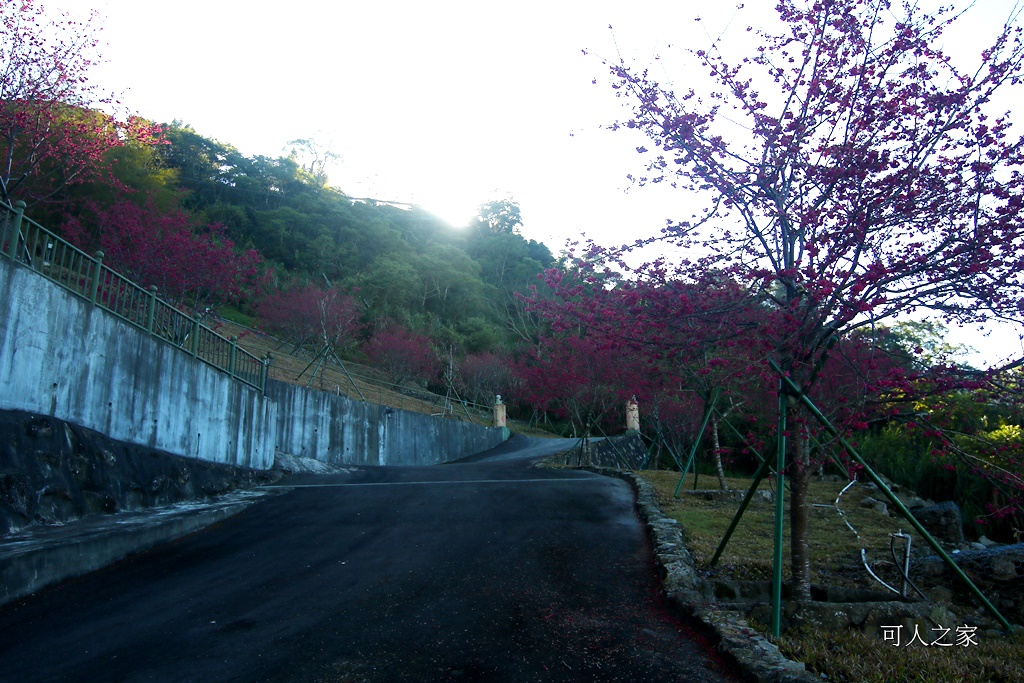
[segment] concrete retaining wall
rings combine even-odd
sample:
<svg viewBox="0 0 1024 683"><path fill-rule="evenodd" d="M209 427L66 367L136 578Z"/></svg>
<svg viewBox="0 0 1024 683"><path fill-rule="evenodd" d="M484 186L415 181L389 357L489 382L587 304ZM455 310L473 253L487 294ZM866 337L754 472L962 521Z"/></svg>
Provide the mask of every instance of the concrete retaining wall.
<svg viewBox="0 0 1024 683"><path fill-rule="evenodd" d="M19 410L48 415L101 432L114 439L220 463L266 470L273 465L277 406L256 391L74 295L24 267L0 257L0 409Z"/></svg>
<svg viewBox="0 0 1024 683"><path fill-rule="evenodd" d="M571 449L548 460L548 462L575 467L593 467L636 470L644 468L647 457L647 448L638 432L628 432L625 434L611 437L591 439L585 450L578 440Z"/></svg>
<svg viewBox="0 0 1024 683"><path fill-rule="evenodd" d="M115 440L154 448L176 455L256 469L272 468L275 449L333 464L386 465L426 465L455 460L496 446L506 436L502 430L385 407L270 380L265 396L173 346L156 339L20 265L0 256L0 410L16 410L48 415L101 433Z"/></svg>
<svg viewBox="0 0 1024 683"><path fill-rule="evenodd" d="M427 465L456 460L491 448L501 443L505 437L503 431L456 420L440 419L423 414L357 401L346 396L326 393L268 379L267 395L278 403L278 449L289 454L314 459L334 465Z"/></svg>

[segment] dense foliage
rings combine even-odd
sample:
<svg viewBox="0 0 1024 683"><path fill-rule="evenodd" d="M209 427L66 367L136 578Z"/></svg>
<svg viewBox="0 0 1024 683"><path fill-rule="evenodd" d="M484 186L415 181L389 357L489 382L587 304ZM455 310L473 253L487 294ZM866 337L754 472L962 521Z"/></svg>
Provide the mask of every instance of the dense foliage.
<svg viewBox="0 0 1024 683"><path fill-rule="evenodd" d="M365 322L387 318L421 330L438 339L455 342L465 350L480 351L499 349L505 341L505 306L515 288L521 287L554 260L545 245L521 237L513 229L495 229L506 213L519 211L513 202L496 202L483 206L476 226L453 227L417 207L348 197L307 171L294 156L277 158L243 156L232 146L205 138L186 125L171 124L165 133L169 144L160 149L164 167L173 169L185 194L182 205L208 222L223 224L234 240L254 248L276 267L282 285L292 280L327 282L352 294L360 302Z"/></svg>

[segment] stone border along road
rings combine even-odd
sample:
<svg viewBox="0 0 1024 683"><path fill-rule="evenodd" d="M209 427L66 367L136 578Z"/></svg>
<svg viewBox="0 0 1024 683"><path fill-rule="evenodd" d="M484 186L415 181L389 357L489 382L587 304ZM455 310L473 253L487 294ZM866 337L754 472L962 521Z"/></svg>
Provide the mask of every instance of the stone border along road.
<svg viewBox="0 0 1024 683"><path fill-rule="evenodd" d="M718 609L708 603L697 591L697 576L692 557L685 547L678 522L662 514L653 484L631 472L606 468L580 467L603 475L618 477L630 483L636 493L638 513L643 521L650 536L656 561L663 573L663 588L668 599L685 613L698 619L711 629L720 639L718 649L734 658L744 674L761 683L819 683L823 679L806 670L805 664L787 659L776 646L750 626L745 616L738 612Z"/></svg>

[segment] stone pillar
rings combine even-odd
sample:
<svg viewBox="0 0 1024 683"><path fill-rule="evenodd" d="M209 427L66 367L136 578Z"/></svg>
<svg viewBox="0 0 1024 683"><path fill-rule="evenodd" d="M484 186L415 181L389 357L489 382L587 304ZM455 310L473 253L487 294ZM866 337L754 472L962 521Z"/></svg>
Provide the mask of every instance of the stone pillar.
<svg viewBox="0 0 1024 683"><path fill-rule="evenodd" d="M497 395L495 404L493 408L493 427L498 428L506 428L506 405L502 403L500 395Z"/></svg>
<svg viewBox="0 0 1024 683"><path fill-rule="evenodd" d="M640 420L638 404L635 395L626 403L626 431L639 431L640 427Z"/></svg>

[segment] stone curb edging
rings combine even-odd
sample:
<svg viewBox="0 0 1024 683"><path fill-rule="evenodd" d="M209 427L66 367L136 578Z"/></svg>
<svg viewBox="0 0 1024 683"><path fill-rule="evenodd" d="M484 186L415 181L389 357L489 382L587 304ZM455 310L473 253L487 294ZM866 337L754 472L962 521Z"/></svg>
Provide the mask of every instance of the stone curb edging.
<svg viewBox="0 0 1024 683"><path fill-rule="evenodd" d="M749 625L745 616L740 612L718 609L703 598L697 591L698 578L692 556L686 548L678 522L664 515L659 507L656 493L652 484L634 473L606 468L581 467L599 474L621 478L631 485L637 496L636 507L650 537L656 561L663 572L663 588L668 599L685 613L699 619L719 637L718 649L735 660L744 674L759 683L819 683L823 679L806 670L805 664L787 659L774 644Z"/></svg>

